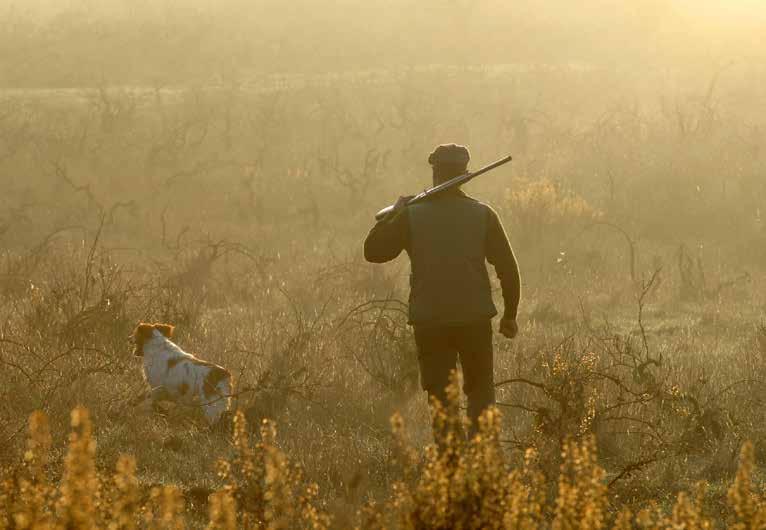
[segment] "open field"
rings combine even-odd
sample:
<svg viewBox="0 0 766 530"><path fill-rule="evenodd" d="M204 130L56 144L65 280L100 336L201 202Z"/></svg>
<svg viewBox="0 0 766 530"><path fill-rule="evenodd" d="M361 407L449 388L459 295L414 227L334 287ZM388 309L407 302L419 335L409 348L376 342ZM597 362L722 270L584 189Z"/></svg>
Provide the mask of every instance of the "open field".
<svg viewBox="0 0 766 530"><path fill-rule="evenodd" d="M311 70L287 74L256 72L236 78L152 84L140 74L122 83L34 84L38 74L14 65L14 76L29 76L0 90L0 462L5 478L32 476L51 484L74 484L72 468L81 472L80 497L102 476L100 513L123 494L171 515L182 502L188 526L203 527L210 512L226 513L226 495L207 496L229 484L242 518L268 518L272 527L454 528L460 492L497 501L484 515L504 527L665 527L707 517L718 526L760 517L765 504L748 505L744 470L758 483L766 463L766 206L766 68L747 58L635 68L594 61L534 62L520 62ZM429 409L419 385L414 345L406 320L409 269L405 256L383 267L364 263L361 246L378 208L430 184L426 156L435 144L453 141L471 146L474 167L512 153L513 164L471 183L466 191L493 205L503 220L520 263L523 286L518 339L495 338L499 415L490 419L483 445L455 448L468 478L461 482L450 463L430 453ZM229 368L237 379L238 433L208 430L198 410L169 404L156 414L140 411L133 402L145 385L128 337L139 321L174 323L179 346ZM676 519L636 522L621 513L649 508L670 517L676 505ZM677 498L703 481L710 487L693 502ZM66 458L71 411L80 405L72 448ZM574 492L569 512L554 500L571 484ZM440 477L457 486L445 508ZM732 492L741 447L747 442L743 469ZM0 508L27 502L0 494ZM507 509L511 492L521 492L514 510ZM28 418L39 410L32 423L33 443L28 445ZM53 487L42 495L52 502L60 498ZM254 475L245 473L247 458L256 462ZM118 465L123 489L110 478ZM221 473L220 459L232 462L229 473ZM252 457L246 444L261 444Z"/></svg>

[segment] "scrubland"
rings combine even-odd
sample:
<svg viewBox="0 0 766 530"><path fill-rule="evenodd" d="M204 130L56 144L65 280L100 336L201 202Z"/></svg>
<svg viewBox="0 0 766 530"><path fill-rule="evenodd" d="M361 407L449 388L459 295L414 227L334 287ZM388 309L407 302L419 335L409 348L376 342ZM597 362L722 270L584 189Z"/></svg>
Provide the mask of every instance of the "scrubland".
<svg viewBox="0 0 766 530"><path fill-rule="evenodd" d="M17 46L0 91L0 426L1 508L5 527L200 527L427 528L602 528L757 527L766 513L759 484L766 459L764 412L766 356L764 199L766 195L766 68L744 56L667 63L557 60L528 53L509 64L481 64L469 58L408 64L393 54L381 68L358 68L378 46L367 40L337 69L326 46L312 69L301 63L287 74L259 55L266 69L246 71L244 49L217 48L215 39L174 70L172 60L184 47L176 40L123 64L118 36L157 43L161 22L149 33L122 33L114 19L78 18L76 10L32 30L22 12L10 11L0 38ZM524 288L517 340L496 339L497 410L485 418L481 439L466 444L454 436L440 455L430 445L429 407L419 385L414 344L406 320L408 266L405 256L383 267L364 263L360 247L377 209L429 185L428 154L436 143L454 142L470 145L474 167L512 153L514 163L471 183L465 191L492 204L501 216L520 263ZM210 430L197 409L169 404L150 414L134 405L145 385L128 337L139 321L172 322L180 346L229 368L235 375L237 416L229 428ZM189 15L162 19L179 39L205 20ZM65 69L20 57L61 45ZM459 423L461 402L458 397L438 421ZM269 58L288 62L304 37ZM509 45L502 33L490 33L490 43ZM94 27L108 44L99 55Z"/></svg>

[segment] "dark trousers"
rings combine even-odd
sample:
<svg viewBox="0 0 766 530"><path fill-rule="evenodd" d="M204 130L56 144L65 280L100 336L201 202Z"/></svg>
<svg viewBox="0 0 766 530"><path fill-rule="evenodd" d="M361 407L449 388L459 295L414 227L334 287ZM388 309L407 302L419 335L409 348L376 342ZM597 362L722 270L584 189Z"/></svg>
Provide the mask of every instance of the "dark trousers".
<svg viewBox="0 0 766 530"><path fill-rule="evenodd" d="M493 350L491 321L487 320L475 324L458 326L414 326L414 332L418 355L421 383L428 395L446 405L446 391L451 371L456 370L459 359L463 374L463 390L468 400L468 417L471 422L471 434L475 433L478 427L478 419L482 412L495 403L495 395L493 371Z"/></svg>

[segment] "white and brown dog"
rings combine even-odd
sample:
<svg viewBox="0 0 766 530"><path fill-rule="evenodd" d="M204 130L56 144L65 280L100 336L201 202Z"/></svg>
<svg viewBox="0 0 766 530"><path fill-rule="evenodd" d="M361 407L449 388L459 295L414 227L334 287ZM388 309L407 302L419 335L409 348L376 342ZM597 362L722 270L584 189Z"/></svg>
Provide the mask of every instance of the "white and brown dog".
<svg viewBox="0 0 766 530"><path fill-rule="evenodd" d="M198 404L203 410L206 418L211 425L215 425L230 408L230 397L232 393L232 376L225 368L200 359L184 351L171 340L174 329L172 325L140 323L132 334L135 345L134 355L143 358L143 375L151 388L144 405L150 407L158 401L168 400L186 404Z"/></svg>

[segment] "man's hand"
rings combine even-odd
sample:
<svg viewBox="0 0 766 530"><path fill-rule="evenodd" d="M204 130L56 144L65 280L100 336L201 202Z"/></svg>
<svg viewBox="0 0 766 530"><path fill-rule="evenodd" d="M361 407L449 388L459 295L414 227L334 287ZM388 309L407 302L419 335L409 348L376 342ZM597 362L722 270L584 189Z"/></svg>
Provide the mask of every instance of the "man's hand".
<svg viewBox="0 0 766 530"><path fill-rule="evenodd" d="M499 330L502 335L510 339L512 339L516 337L518 333L518 325L515 319L503 317L500 322L500 326Z"/></svg>
<svg viewBox="0 0 766 530"><path fill-rule="evenodd" d="M407 204L414 196L400 196L394 205L393 209L390 211L384 219L385 222L391 222L399 216L406 206Z"/></svg>

